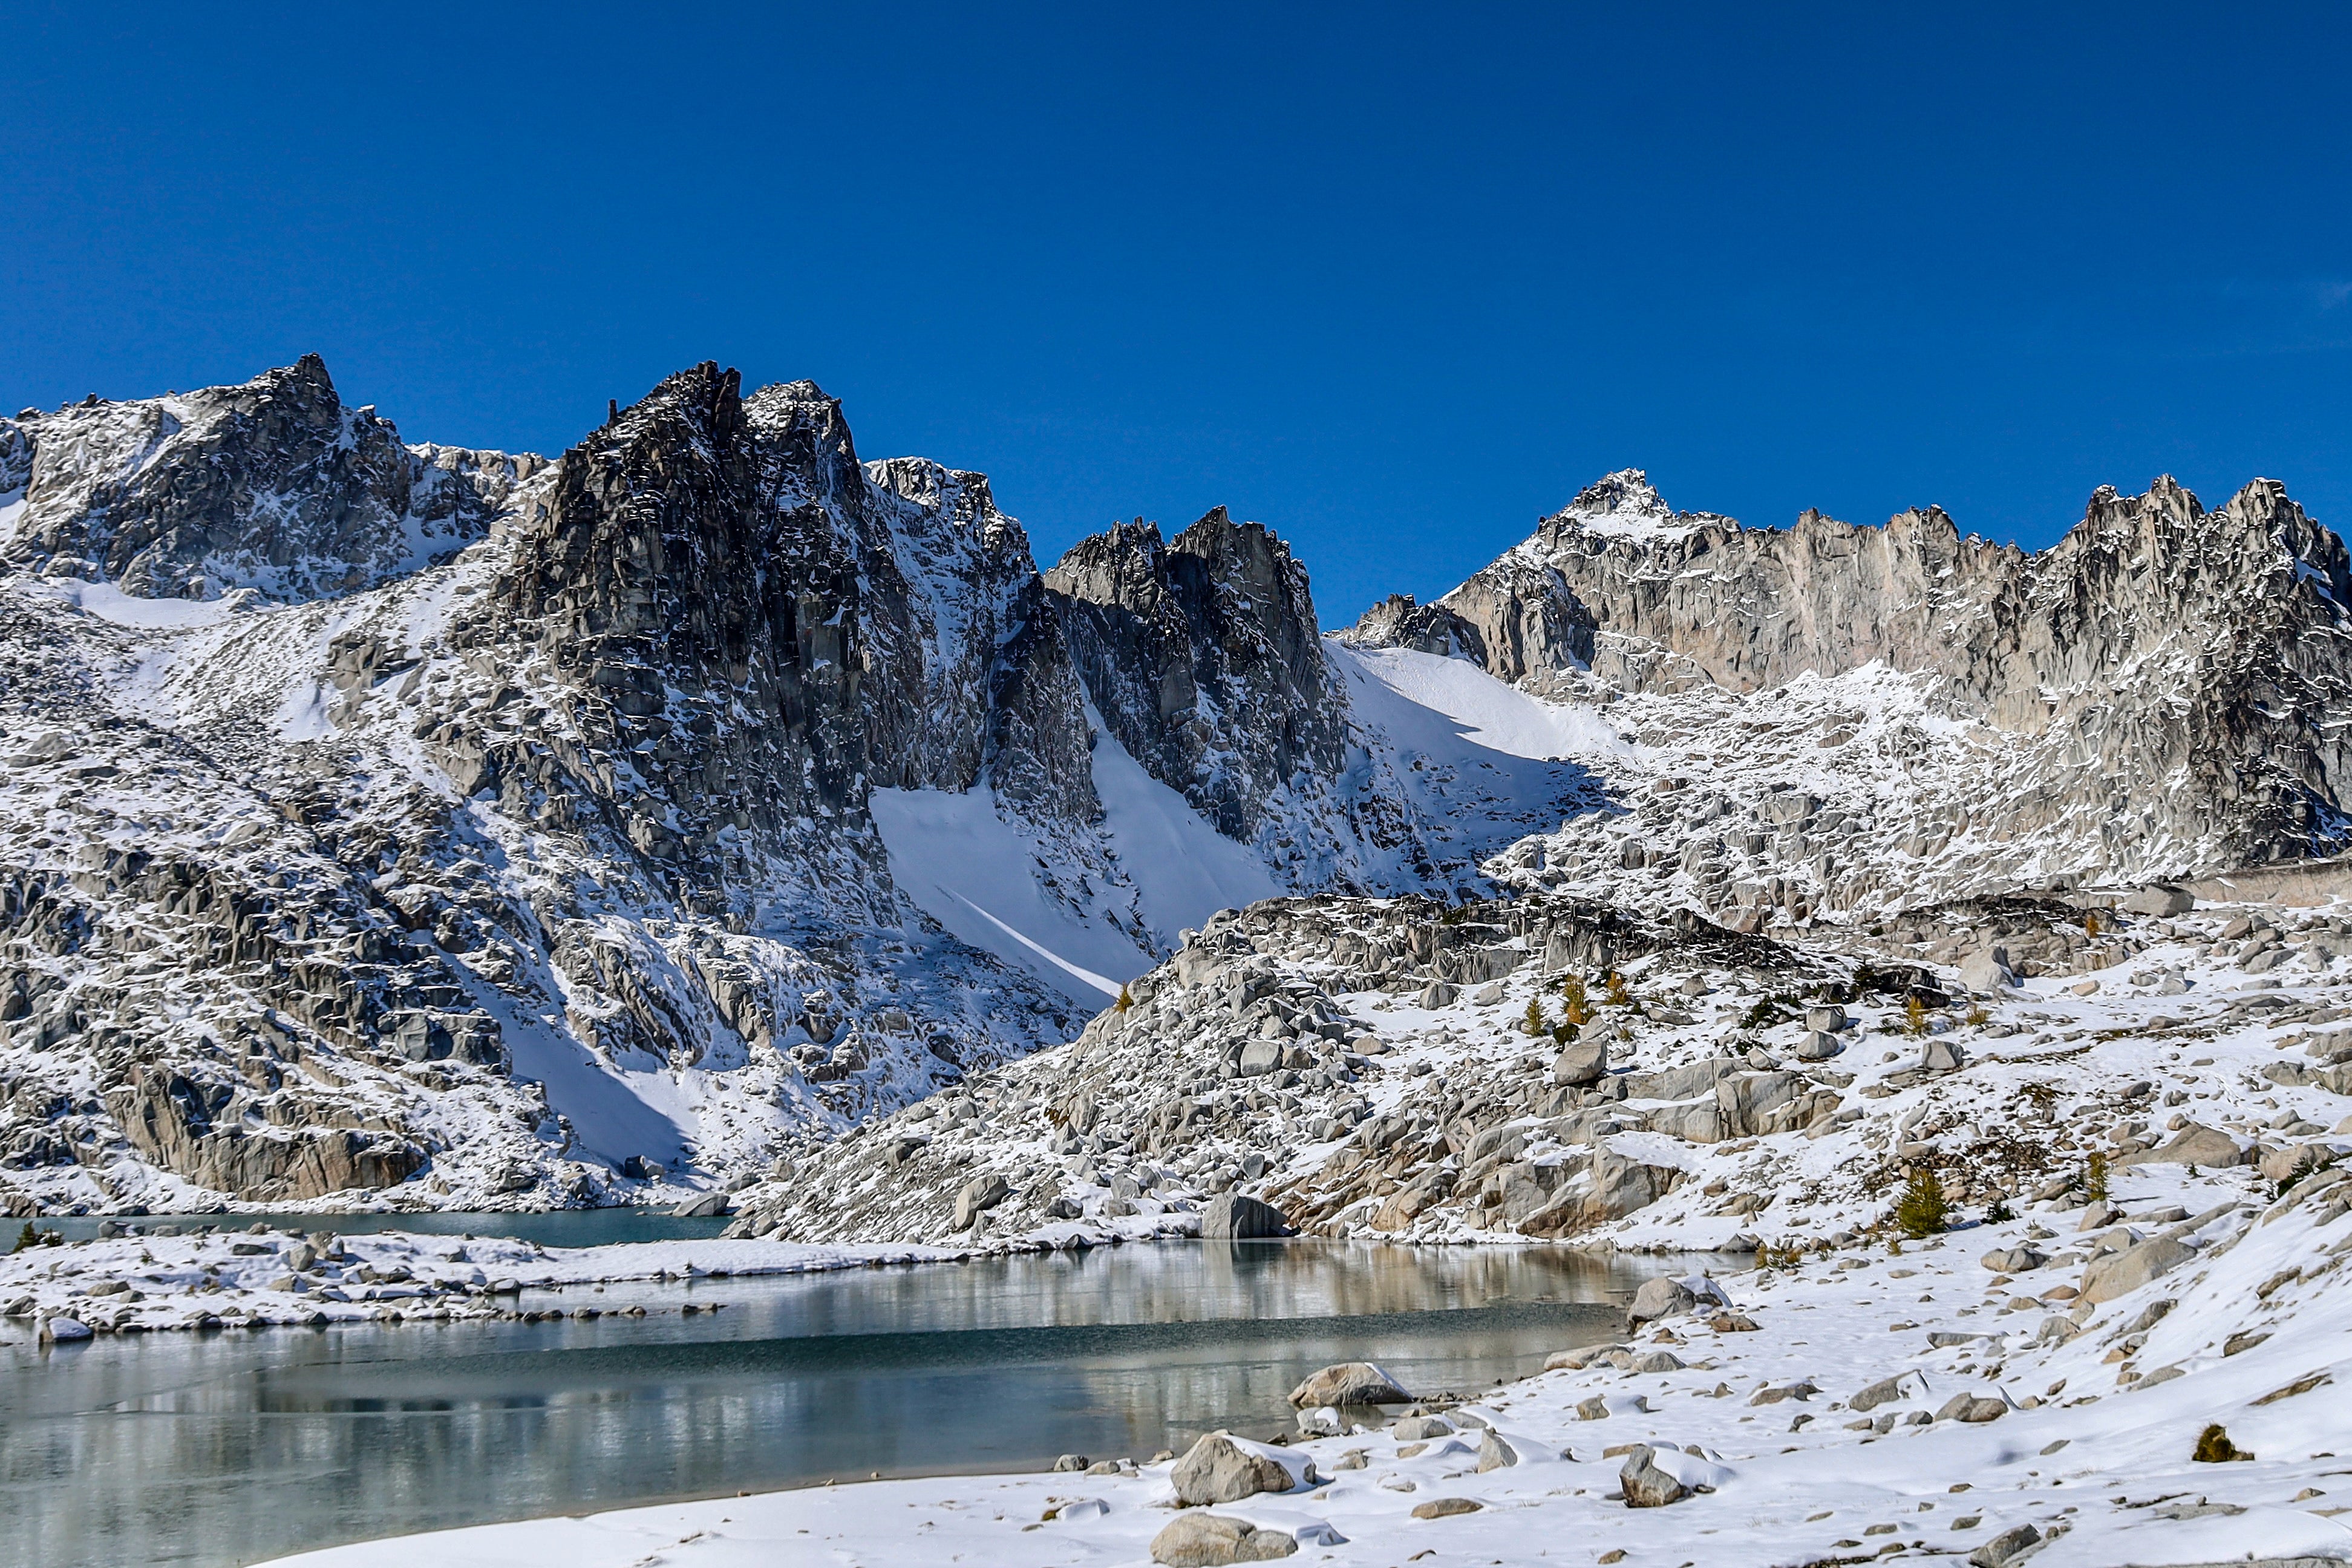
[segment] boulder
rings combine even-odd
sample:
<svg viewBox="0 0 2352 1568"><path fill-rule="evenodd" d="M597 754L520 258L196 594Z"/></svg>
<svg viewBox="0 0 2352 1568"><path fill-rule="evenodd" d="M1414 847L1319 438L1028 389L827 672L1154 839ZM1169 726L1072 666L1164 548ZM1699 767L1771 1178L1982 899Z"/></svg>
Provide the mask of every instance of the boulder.
<svg viewBox="0 0 2352 1568"><path fill-rule="evenodd" d="M1594 1084L1606 1075L1608 1065L1607 1043L1597 1036L1572 1041L1557 1054L1550 1067L1550 1079L1556 1086L1583 1088Z"/></svg>
<svg viewBox="0 0 2352 1568"><path fill-rule="evenodd" d="M1389 1430L1390 1438L1399 1443L1419 1442L1452 1435L1456 1428L1444 1417L1433 1415L1402 1417L1392 1423Z"/></svg>
<svg viewBox="0 0 2352 1568"><path fill-rule="evenodd" d="M1904 1385L1907 1377L1914 1374L1905 1373L1883 1379L1867 1386L1852 1396L1848 1401L1849 1406L1857 1412L1866 1412L1882 1405L1899 1401L1907 1397Z"/></svg>
<svg viewBox="0 0 2352 1568"><path fill-rule="evenodd" d="M1064 1454L1057 1458L1052 1468L1055 1473L1083 1473L1088 1469L1090 1462L1086 1456L1078 1454Z"/></svg>
<svg viewBox="0 0 2352 1568"><path fill-rule="evenodd" d="M1436 981L1426 986L1418 998L1420 1007L1430 1010L1437 1010L1452 1005L1458 994L1456 987L1448 982Z"/></svg>
<svg viewBox="0 0 2352 1568"><path fill-rule="evenodd" d="M1667 1506L1689 1495L1688 1489L1677 1477L1654 1465L1653 1448L1647 1445L1636 1445L1627 1458L1620 1474L1625 1505L1630 1508L1651 1508Z"/></svg>
<svg viewBox="0 0 2352 1568"><path fill-rule="evenodd" d="M2183 1242L2168 1237L2159 1237L2093 1260L2086 1266L2080 1284L2081 1300L2095 1305L2132 1292L2194 1258L2197 1252Z"/></svg>
<svg viewBox="0 0 2352 1568"><path fill-rule="evenodd" d="M1371 1363L1355 1362L1328 1366L1298 1384L1288 1396L1293 1406L1305 1409L1331 1405L1406 1404L1413 1397L1403 1390L1381 1368Z"/></svg>
<svg viewBox="0 0 2352 1568"><path fill-rule="evenodd" d="M1799 1059L1808 1061L1826 1060L1840 1054L1844 1048L1843 1044L1832 1034L1820 1030L1809 1030L1801 1037L1797 1044L1795 1053Z"/></svg>
<svg viewBox="0 0 2352 1568"><path fill-rule="evenodd" d="M2013 985L2015 982L2006 948L1996 947L1969 955L1957 966L1960 980L1970 991L1991 992Z"/></svg>
<svg viewBox="0 0 2352 1568"><path fill-rule="evenodd" d="M1832 1033L1844 1027L1848 1020L1844 1008L1841 1005L1832 1004L1809 1006L1803 1016L1807 1030Z"/></svg>
<svg viewBox="0 0 2352 1568"><path fill-rule="evenodd" d="M982 1214L1003 1202L1011 1194L1010 1184L1003 1175L992 1173L968 1181L959 1191L955 1199L953 1228L959 1230L971 1229Z"/></svg>
<svg viewBox="0 0 2352 1568"><path fill-rule="evenodd" d="M1948 1040L1938 1037L1927 1041L1918 1067L1922 1071L1945 1072L1957 1070L1962 1064L1962 1058L1958 1047Z"/></svg>
<svg viewBox="0 0 2352 1568"><path fill-rule="evenodd" d="M1297 1552L1298 1543L1289 1533L1277 1530L1262 1530L1244 1521L1208 1513L1186 1511L1160 1531L1150 1544L1151 1560L1171 1568L1219 1568L1224 1564L1280 1559Z"/></svg>
<svg viewBox="0 0 2352 1568"><path fill-rule="evenodd" d="M2123 898L2118 906L2124 912L2151 918L2168 918L2189 912L2194 909L2195 898L2186 889L2176 885L2152 884L2137 889Z"/></svg>
<svg viewBox="0 0 2352 1568"><path fill-rule="evenodd" d="M2313 1168L2335 1152L2326 1145L2289 1143L2263 1151L2256 1163L2263 1174L2274 1183L2286 1183L2308 1164Z"/></svg>
<svg viewBox="0 0 2352 1568"><path fill-rule="evenodd" d="M727 1194L713 1192L704 1194L676 1205L670 1211L672 1217L693 1218L719 1216L728 1213L730 1207Z"/></svg>
<svg viewBox="0 0 2352 1568"><path fill-rule="evenodd" d="M1971 1552L1968 1561L1975 1568L2001 1568L2019 1558L2042 1540L2038 1528L2025 1523L2004 1531L1981 1544Z"/></svg>
<svg viewBox="0 0 2352 1568"><path fill-rule="evenodd" d="M1698 1277L1686 1279L1661 1277L1643 1281L1628 1309L1629 1321L1637 1323L1692 1311L1702 1300L1719 1305L1728 1305L1720 1289L1713 1281Z"/></svg>
<svg viewBox="0 0 2352 1568"><path fill-rule="evenodd" d="M1654 1166L1602 1148L1595 1150L1590 1167L1590 1187L1581 1206L1586 1223L1597 1224L1626 1216L1657 1199L1678 1173L1669 1167Z"/></svg>
<svg viewBox="0 0 2352 1568"><path fill-rule="evenodd" d="M37 1342L42 1344L69 1343L91 1340L94 1331L86 1324L71 1317L56 1316L42 1319L37 1331Z"/></svg>
<svg viewBox="0 0 2352 1568"><path fill-rule="evenodd" d="M1783 1130L1787 1109L1809 1085L1801 1074L1785 1071L1758 1071L1729 1074L1717 1080L1714 1086L1721 1134L1727 1138L1756 1136Z"/></svg>
<svg viewBox="0 0 2352 1568"><path fill-rule="evenodd" d="M2242 1163L2245 1156L2234 1139L2227 1132L2191 1122L2159 1148L2128 1155L2114 1162L2117 1164L2175 1163L2206 1168L2231 1168Z"/></svg>
<svg viewBox="0 0 2352 1568"><path fill-rule="evenodd" d="M1223 1434L1210 1434L1200 1438L1174 1466L1170 1476L1183 1507L1237 1501L1262 1492L1285 1492L1296 1484L1289 1468L1263 1445L1247 1444ZM1314 1473L1311 1459L1306 1465L1307 1483L1311 1484Z"/></svg>
<svg viewBox="0 0 2352 1568"><path fill-rule="evenodd" d="M1292 1228L1280 1210L1260 1200L1242 1194L1227 1194L1213 1199L1202 1211L1200 1234L1202 1239L1256 1239L1282 1237L1292 1234Z"/></svg>
<svg viewBox="0 0 2352 1568"><path fill-rule="evenodd" d="M1520 1462L1517 1451L1508 1441L1490 1430L1482 1435L1475 1468L1479 1474L1499 1468L1517 1466Z"/></svg>
<svg viewBox="0 0 2352 1568"><path fill-rule="evenodd" d="M1979 1424L1995 1420L2007 1413L2008 1405L2001 1399L1963 1393L1955 1395L1937 1410L1935 1416L1937 1420L1957 1420L1964 1423Z"/></svg>
<svg viewBox="0 0 2352 1568"><path fill-rule="evenodd" d="M1479 1511L1484 1505L1474 1500L1460 1498L1442 1498L1418 1504L1412 1510L1412 1517L1423 1520L1433 1520Z"/></svg>
<svg viewBox="0 0 2352 1568"><path fill-rule="evenodd" d="M2028 1271L2043 1266L2048 1260L2046 1256L2029 1245L1992 1250L1984 1255L1980 1260L1983 1266L1998 1273L2011 1274Z"/></svg>
<svg viewBox="0 0 2352 1568"><path fill-rule="evenodd" d="M1239 1063L1239 1073L1244 1077L1261 1076L1273 1071L1281 1064L1281 1042L1260 1039L1252 1041L1244 1047Z"/></svg>
<svg viewBox="0 0 2352 1568"><path fill-rule="evenodd" d="M1679 1281L1669 1278L1660 1277L1645 1281L1637 1290L1628 1311L1629 1320L1636 1323L1689 1312L1696 1305L1696 1297Z"/></svg>

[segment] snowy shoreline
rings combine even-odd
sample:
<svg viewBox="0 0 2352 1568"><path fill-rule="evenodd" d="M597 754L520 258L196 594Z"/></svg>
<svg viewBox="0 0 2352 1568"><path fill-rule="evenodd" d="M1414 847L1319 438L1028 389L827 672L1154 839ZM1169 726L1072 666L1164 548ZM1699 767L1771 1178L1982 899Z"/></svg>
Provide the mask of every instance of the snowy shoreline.
<svg viewBox="0 0 2352 1568"><path fill-rule="evenodd" d="M1798 1264L1722 1274L1616 1343L1554 1356L1552 1369L1389 1429L1307 1410L1286 1447L1240 1443L1313 1479L1202 1510L1284 1535L1301 1560L1371 1564L1433 1547L1443 1561L1696 1563L1725 1568L1932 1554L2057 1568L2286 1559L2352 1560L2352 1429L2324 1391L2352 1375L2352 1300L2336 1277L2352 1244L2346 1174L2325 1171L2273 1203L2246 1193L2242 1172L2183 1176L2139 1170L2118 1181L2122 1217L2084 1216L2053 1209L1914 1244L1816 1255ZM1171 1462L1110 1458L1093 1472L945 1477L830 1486L392 1538L284 1558L279 1568L376 1568L429 1553L446 1568L548 1563L595 1568L658 1561L688 1568L735 1568L817 1550L856 1563L1141 1564L1177 1512ZM2186 1254L2161 1279L2091 1304L2058 1269L2117 1226ZM1663 1508L1628 1508L1622 1475L1641 1456L1692 1490ZM2218 1422L2247 1460L2208 1464L2191 1458L2203 1428ZM1999 1271L2028 1252L2046 1255L2036 1281ZM2176 1196L2202 1204L2175 1221Z"/></svg>
<svg viewBox="0 0 2352 1568"><path fill-rule="evenodd" d="M519 1312L502 1304L523 1290L649 1280L696 1280L815 1273L861 1268L968 1262L985 1258L1190 1237L1197 1229L1197 1216L1172 1215L1055 1226L1031 1236L961 1247L883 1244L814 1244L718 1237L554 1247L519 1239L388 1231L344 1236L264 1225L192 1235L137 1234L34 1247L0 1258L0 1343L19 1328L46 1342L184 1330L600 1315L596 1308Z"/></svg>

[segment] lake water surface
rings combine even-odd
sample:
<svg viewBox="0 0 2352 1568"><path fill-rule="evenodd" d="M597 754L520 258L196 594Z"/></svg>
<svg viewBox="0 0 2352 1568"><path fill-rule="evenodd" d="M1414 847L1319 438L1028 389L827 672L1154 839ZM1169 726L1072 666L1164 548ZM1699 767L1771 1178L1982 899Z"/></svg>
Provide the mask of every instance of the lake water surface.
<svg viewBox="0 0 2352 1568"><path fill-rule="evenodd" d="M420 1530L886 1475L1040 1468L1062 1452L1143 1458L1217 1426L1265 1436L1289 1425L1286 1392L1305 1373L1337 1360L1376 1359L1414 1393L1470 1392L1538 1368L1548 1352L1615 1332L1618 1303L1657 1265L1609 1264L1551 1248L1437 1248L1289 1242L1163 1244L948 1265L527 1293L521 1306L646 1306L667 1315L545 1322L425 1324L138 1336L37 1352L20 1337L0 1346L0 1536L7 1561L29 1568L108 1568L132 1563L226 1568L291 1552ZM687 1319L673 1310L688 1299L728 1310Z"/></svg>

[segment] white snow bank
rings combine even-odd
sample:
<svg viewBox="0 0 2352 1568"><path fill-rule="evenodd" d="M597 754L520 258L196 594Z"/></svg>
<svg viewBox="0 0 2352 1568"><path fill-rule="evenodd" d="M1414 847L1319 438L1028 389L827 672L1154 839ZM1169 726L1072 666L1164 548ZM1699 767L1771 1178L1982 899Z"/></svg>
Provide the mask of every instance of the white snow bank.
<svg viewBox="0 0 2352 1568"><path fill-rule="evenodd" d="M1540 759L1602 754L1620 759L1632 757L1632 747L1593 708L1545 701L1501 681L1468 661L1406 648L1356 648L1341 647L1359 668L1351 686L1360 710L1381 721L1414 721L1418 716L1402 713L1395 701L1382 701L1374 685L1414 706L1452 721L1453 739L1515 756ZM1412 723L1415 731L1432 731L1428 718Z"/></svg>
<svg viewBox="0 0 2352 1568"><path fill-rule="evenodd" d="M1199 925L1216 911L1277 896L1284 891L1253 851L1222 836L1180 794L1154 779L1125 752L1088 709L1095 729L1092 770L1105 817L1094 829L1119 879L1108 880L1068 860L1068 851L1031 826L1003 813L991 792L875 791L870 807L888 854L893 879L920 908L960 939L1031 971L1088 1006L1098 1006L1159 959L1110 917L1123 912L1165 950L1183 928Z"/></svg>
<svg viewBox="0 0 2352 1568"><path fill-rule="evenodd" d="M907 1264L953 1260L954 1251L920 1246L835 1246L717 1237L551 1249L526 1241L393 1232L351 1236L323 1252L286 1230L182 1237L137 1236L31 1248L0 1258L0 1307L29 1329L33 1321L64 1314L111 1331L181 1329L214 1321L278 1323L367 1320L391 1310L408 1316L478 1317L499 1310L495 1299L518 1289L667 1278L794 1274L891 1263Z"/></svg>
<svg viewBox="0 0 2352 1568"><path fill-rule="evenodd" d="M1033 972L1089 1006L1116 996L1123 981L1149 967L1151 959L1107 921L1097 923L1046 894L1037 881L1040 844L1029 832L1000 816L993 795L983 788L963 793L875 790L869 806L887 851L893 880L925 911L961 940Z"/></svg>
<svg viewBox="0 0 2352 1568"><path fill-rule="evenodd" d="M118 626L145 629L180 628L215 626L228 619L236 611L225 600L205 601L131 595L113 584L59 578L41 584L43 590L87 613Z"/></svg>

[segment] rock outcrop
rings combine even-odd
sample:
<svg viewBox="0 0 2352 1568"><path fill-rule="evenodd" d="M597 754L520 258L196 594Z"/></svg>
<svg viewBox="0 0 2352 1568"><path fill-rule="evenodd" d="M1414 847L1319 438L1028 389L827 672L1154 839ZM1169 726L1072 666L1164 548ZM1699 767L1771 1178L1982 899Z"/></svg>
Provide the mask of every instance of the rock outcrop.
<svg viewBox="0 0 2352 1568"><path fill-rule="evenodd" d="M1322 807L1346 767L1349 727L1346 698L1323 653L1306 571L1261 523L1234 523L1220 506L1170 541L1139 519L1079 542L1045 575L1045 587L1065 625L1078 671L1108 729L1152 776L1180 792L1230 837L1252 843L1303 806ZM1338 824L1318 823L1326 837Z"/></svg>
<svg viewBox="0 0 2352 1568"><path fill-rule="evenodd" d="M541 465L537 458L401 443L393 426L371 408L346 408L319 357L310 355L246 384L122 404L90 399L46 414L32 409L0 424L0 499L14 499L13 515L0 510L0 563L32 567L58 576L97 575L135 595L203 599L247 586L275 598L308 598L368 587L426 565L484 536L491 519Z"/></svg>

